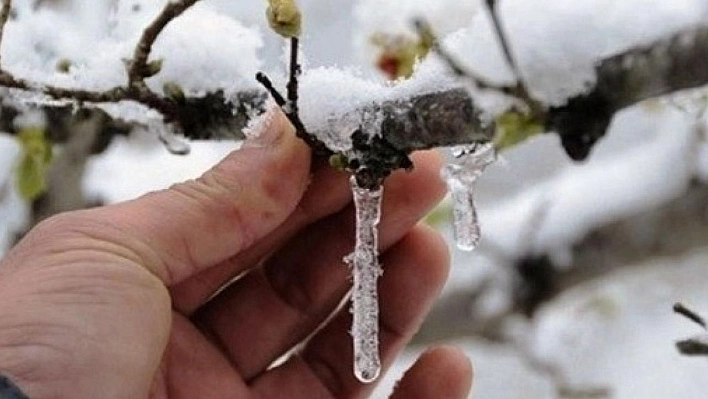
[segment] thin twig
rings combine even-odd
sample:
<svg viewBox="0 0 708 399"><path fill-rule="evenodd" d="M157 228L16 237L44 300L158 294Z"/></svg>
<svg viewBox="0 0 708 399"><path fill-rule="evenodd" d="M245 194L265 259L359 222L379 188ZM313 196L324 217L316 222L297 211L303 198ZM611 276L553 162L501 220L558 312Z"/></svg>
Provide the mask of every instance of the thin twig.
<svg viewBox="0 0 708 399"><path fill-rule="evenodd" d="M522 75L511 50L511 47L504 32L500 19L497 13L497 4L496 0L486 0L486 4L488 8L493 24L496 33L507 61L517 80L517 85L509 87L504 90L505 94L511 95L523 101L528 108L530 113L535 119L540 120L545 119L546 110L544 106L532 97L525 83Z"/></svg>
<svg viewBox="0 0 708 399"><path fill-rule="evenodd" d="M276 103L282 110L286 116L296 129L298 136L310 144L310 140L318 140L310 135L306 132L306 129L298 114L293 113L289 106L289 102L274 86L272 82L264 72L258 72L256 75L256 79L269 93L273 98Z"/></svg>
<svg viewBox="0 0 708 399"><path fill-rule="evenodd" d="M420 37L428 36L432 39L431 44L431 50L440 57L456 76L469 79L480 89L485 89L496 90L505 92L508 88L502 86L498 86L490 83L485 79L480 77L460 64L456 58L449 53L442 45L438 37L428 22L417 17L413 22L415 29Z"/></svg>
<svg viewBox="0 0 708 399"><path fill-rule="evenodd" d="M435 52L451 70L454 74L461 78L468 79L477 87L484 90L493 90L514 98L526 106L528 112L535 120L545 120L546 112L545 107L539 102L532 98L514 65L513 61L510 56L502 31L499 29L497 33L502 41L506 53L513 71L517 79L517 83L512 86L496 85L477 75L463 66L460 62L441 45L440 41L428 23L421 19L415 19L414 25L420 37L427 36L431 38L431 51ZM488 0L488 4L492 3L491 7L493 7L493 2ZM494 15L493 9L489 10Z"/></svg>
<svg viewBox="0 0 708 399"><path fill-rule="evenodd" d="M678 302L673 305L673 311L685 317L706 329L708 328L704 319L699 314L683 305L682 303Z"/></svg>
<svg viewBox="0 0 708 399"><path fill-rule="evenodd" d="M0 63L0 86L33 92L40 93L56 100L70 100L80 102L102 103L117 102L128 100L135 101L158 111L165 117L166 122L172 122L178 119L178 111L177 106L174 102L160 96L150 90L144 83L148 59L154 42L168 24L200 0L184 0L180 1L169 1L158 16L144 31L134 51L134 56L128 72L129 77L127 87L117 87L104 91L97 91L63 88L50 85L41 85L16 77L11 73L4 70ZM0 46L4 35L4 28L10 16L12 0L2 0L2 9L0 9Z"/></svg>
<svg viewBox="0 0 708 399"><path fill-rule="evenodd" d="M298 79L301 72L301 68L298 60L299 46L299 39L293 36L290 40L290 47L289 78L286 87L286 98L275 88L272 82L265 73L259 71L256 75L256 79L269 93L295 128L297 136L306 142L317 154L327 156L331 155L332 151L328 149L326 145L314 135L310 134L307 130L299 115L298 101L299 91L299 86Z"/></svg>
<svg viewBox="0 0 708 399"><path fill-rule="evenodd" d="M130 62L128 73L128 87L139 87L145 85L144 81L147 68L147 61L151 53L153 44L166 26L185 11L200 0L184 0L178 1L170 0L156 18L144 31L134 51L133 58Z"/></svg>
<svg viewBox="0 0 708 399"><path fill-rule="evenodd" d="M262 72L258 72L256 75L256 79L269 93L291 123L295 128L297 136L303 140L317 153L321 155L331 155L331 151L327 149L326 145L314 136L308 133L304 124L297 113L292 112L291 104L274 86L271 80Z"/></svg>
<svg viewBox="0 0 708 399"><path fill-rule="evenodd" d="M259 71L256 75L256 79L268 92L273 98L277 105L282 108L286 105L287 101L274 86L272 82L265 73Z"/></svg>
<svg viewBox="0 0 708 399"><path fill-rule="evenodd" d="M289 75L289 80L287 84L287 96L289 109L293 114L298 115L299 79L301 72L301 67L298 60L299 48L299 39L296 37L292 37L291 40Z"/></svg>
<svg viewBox="0 0 708 399"><path fill-rule="evenodd" d="M0 61L1 60L2 40L4 36L5 27L9 19L11 12L12 0L2 0L2 9L0 9ZM2 66L1 61L0 63L0 71L2 71Z"/></svg>
<svg viewBox="0 0 708 399"><path fill-rule="evenodd" d="M149 91L136 89L131 90L121 87L117 87L103 91L95 91L57 87L50 85L38 85L16 77L9 72L3 71L0 74L0 86L8 88L12 88L30 92L39 93L56 100L69 100L79 102L102 103L111 103L130 100L140 103L158 111L165 117L166 121L170 122L175 120L177 111L177 106L172 102Z"/></svg>
<svg viewBox="0 0 708 399"><path fill-rule="evenodd" d="M501 45L507 61L512 69L512 70L519 80L520 78L519 70L516 63L511 51L510 46L507 40L496 11L496 0L487 0L486 3L490 13L496 33Z"/></svg>

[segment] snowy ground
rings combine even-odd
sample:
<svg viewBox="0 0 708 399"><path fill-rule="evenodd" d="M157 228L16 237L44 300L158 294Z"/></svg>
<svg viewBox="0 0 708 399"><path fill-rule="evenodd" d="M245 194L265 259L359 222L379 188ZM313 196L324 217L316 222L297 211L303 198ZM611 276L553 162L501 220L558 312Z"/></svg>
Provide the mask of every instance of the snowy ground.
<svg viewBox="0 0 708 399"><path fill-rule="evenodd" d="M622 112L614 121L607 138L598 145L590 161L580 166L568 161L553 135L541 136L509 152L480 179L478 188L483 237L481 252L490 243L510 256L526 252L550 252L558 262L568 261L568 248L587 232L617 218L659 206L682 194L691 178L707 182L708 160L705 139L695 133L696 111L684 112L665 102L641 105ZM571 383L611 387L615 399L704 398L708 369L706 360L678 357L672 342L698 332L694 326L671 313L671 305L679 299L708 315L707 249L672 258L655 259L570 290L543 309L534 335L536 355L562 365ZM592 78L591 67L596 58L706 20L708 1L601 0L569 2L562 0L502 0L502 13L524 75L541 96L552 101L581 89ZM448 42L477 71L499 81L509 78L485 14L475 2L413 0L401 3L404 13L387 0L340 1L302 0L308 26L304 44L309 66L357 66L363 76L376 77L366 65L372 59L366 36L383 28L406 31L407 16L423 12L444 34L466 26L473 28L455 33ZM168 155L154 137L142 136L116 140L109 152L91 162L84 186L90 194L114 203L196 176L234 148L234 143L195 143L188 158ZM553 387L547 378L530 370L513 349L463 337L450 343L460 346L473 358L477 371L474 398L553 398ZM258 36L246 28L259 25L264 33L261 1L206 0L193 21L203 21L220 14L218 22L249 51L241 68L227 67L212 75L194 77L192 84L219 84L232 71L246 76L259 67L277 68L283 55L280 42L267 33ZM0 207L0 243L9 239L8 232L23 225L24 207L6 182L17 150L11 139L0 136L0 192L10 192ZM473 284L497 266L456 251L452 275L446 292ZM9 48L8 62L29 70L50 64L45 58L22 59L26 46L37 48L35 43L20 40ZM27 30L18 30L40 41L50 39L57 25L69 26L72 18L45 18ZM383 398L399 375L421 349L409 348L375 396ZM94 84L122 66L108 63L102 53L87 65L97 70L87 74ZM229 63L232 52L222 50L226 42L205 46L201 61L217 53L217 62ZM111 28L117 38L129 38L140 20L130 20ZM201 46L194 38L177 36L162 45L166 54L183 44ZM64 50L80 58L76 51L91 38L79 38L77 43L59 41L56 51ZM97 1L94 9L85 12L85 19L111 12ZM83 28L89 36L105 30L106 25L93 23ZM533 224L539 209L545 209L541 223ZM115 51L129 50L116 38ZM184 74L179 68L165 71L173 76ZM243 22L237 27L221 14ZM208 30L207 35L219 36L219 31ZM155 3L143 12L157 9Z"/></svg>

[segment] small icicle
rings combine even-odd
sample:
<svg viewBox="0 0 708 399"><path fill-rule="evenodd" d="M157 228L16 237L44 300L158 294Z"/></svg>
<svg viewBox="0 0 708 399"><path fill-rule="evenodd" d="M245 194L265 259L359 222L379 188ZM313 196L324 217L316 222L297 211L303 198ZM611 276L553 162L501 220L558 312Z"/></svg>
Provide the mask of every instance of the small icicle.
<svg viewBox="0 0 708 399"><path fill-rule="evenodd" d="M377 286L377 279L382 273L378 260L378 233L377 226L380 219L383 187L371 190L359 187L354 176L351 181L356 211L356 240L354 252L345 258L352 270L353 281L352 302L352 308L353 320L352 331L354 351L354 372L357 379L364 383L369 383L373 381L379 376L381 368L378 337L379 325L378 317L379 313Z"/></svg>
<svg viewBox="0 0 708 399"><path fill-rule="evenodd" d="M487 143L453 148L456 158L456 162L447 165L442 169L441 174L447 185L452 197L453 205L454 233L457 246L462 250L471 251L478 245L481 235L474 199L474 191L475 183L486 167L497 159L493 143Z"/></svg>
<svg viewBox="0 0 708 399"><path fill-rule="evenodd" d="M158 137L160 141L171 154L178 155L187 155L190 153L191 149L189 145L186 141L175 134L170 127L166 126L163 128L158 129Z"/></svg>

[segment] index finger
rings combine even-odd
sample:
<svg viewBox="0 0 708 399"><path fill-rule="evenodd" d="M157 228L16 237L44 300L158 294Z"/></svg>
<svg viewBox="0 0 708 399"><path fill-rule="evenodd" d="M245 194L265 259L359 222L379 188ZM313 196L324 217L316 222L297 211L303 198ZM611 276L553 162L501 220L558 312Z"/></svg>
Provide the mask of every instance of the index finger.
<svg viewBox="0 0 708 399"><path fill-rule="evenodd" d="M229 155L213 168L197 179L178 184L168 189L152 193L128 202L80 212L56 219L54 223L64 220L63 228L90 238L99 246L108 244L155 274L168 286L179 282L240 252L279 226L295 208L307 186L310 168L310 152L306 144L296 137L291 126L282 114L276 112L262 135Z"/></svg>

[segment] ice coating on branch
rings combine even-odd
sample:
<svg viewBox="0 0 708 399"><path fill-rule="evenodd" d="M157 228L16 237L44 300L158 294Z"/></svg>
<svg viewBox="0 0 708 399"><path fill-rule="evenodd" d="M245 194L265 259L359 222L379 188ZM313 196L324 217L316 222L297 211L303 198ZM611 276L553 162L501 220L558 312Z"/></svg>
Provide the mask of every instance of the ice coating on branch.
<svg viewBox="0 0 708 399"><path fill-rule="evenodd" d="M379 376L381 368L378 337L379 325L378 317L379 313L377 287L377 279L382 273L378 260L378 233L377 226L379 222L381 213L381 202L383 191L382 187L372 190L360 188L353 176L351 182L356 210L356 240L354 252L344 259L351 266L353 280L352 299L352 310L353 318L352 331L354 350L354 372L357 379L364 383L369 383L373 381Z"/></svg>
<svg viewBox="0 0 708 399"><path fill-rule="evenodd" d="M496 154L493 143L486 143L462 147L453 148L456 157L455 161L443 167L441 174L447 185L453 201L453 214L454 234L457 246L462 250L471 251L478 245L481 236L477 213L474 200L474 193L475 183L486 167L496 160Z"/></svg>

